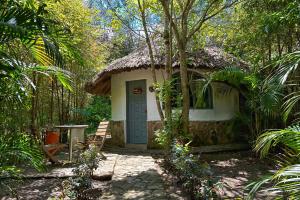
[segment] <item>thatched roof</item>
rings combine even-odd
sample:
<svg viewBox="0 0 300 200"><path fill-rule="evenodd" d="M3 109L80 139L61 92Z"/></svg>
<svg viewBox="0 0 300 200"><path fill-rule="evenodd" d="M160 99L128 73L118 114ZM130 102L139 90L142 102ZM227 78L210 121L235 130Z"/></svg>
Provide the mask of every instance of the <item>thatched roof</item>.
<svg viewBox="0 0 300 200"><path fill-rule="evenodd" d="M151 65L147 46L143 46L130 54L121 58L117 59L110 64L104 69L98 73L92 81L86 83L85 88L86 91L92 94L101 95L106 95L110 94L110 83L111 75L113 74L140 69L148 69ZM210 46L188 54L188 64L189 68L198 69L205 69L213 71L224 68L230 66L237 66L247 70L248 65L244 62L231 55L226 53L221 49L214 46ZM155 66L157 69L165 67L165 54L162 45L154 45ZM173 59L173 68L179 67L178 56Z"/></svg>

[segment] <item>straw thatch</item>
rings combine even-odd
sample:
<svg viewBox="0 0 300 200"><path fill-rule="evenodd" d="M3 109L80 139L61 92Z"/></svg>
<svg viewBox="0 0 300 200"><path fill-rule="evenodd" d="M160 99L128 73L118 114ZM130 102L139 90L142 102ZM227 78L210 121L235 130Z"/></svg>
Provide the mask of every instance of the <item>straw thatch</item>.
<svg viewBox="0 0 300 200"><path fill-rule="evenodd" d="M117 59L110 64L103 70L99 73L98 73L94 79L86 84L85 89L88 92L92 94L102 95L106 95L110 94L110 83L111 75L113 74L140 69L146 69L150 68L151 64L147 46L144 46L124 57ZM188 54L188 64L189 68L198 69L216 70L224 68L228 66L237 66L246 69L248 65L244 62L231 55L226 53L221 49L214 46L210 46ZM164 51L162 45L153 45L154 51L155 62L155 66L157 69L165 67L165 60ZM173 68L179 67L178 56L173 58Z"/></svg>

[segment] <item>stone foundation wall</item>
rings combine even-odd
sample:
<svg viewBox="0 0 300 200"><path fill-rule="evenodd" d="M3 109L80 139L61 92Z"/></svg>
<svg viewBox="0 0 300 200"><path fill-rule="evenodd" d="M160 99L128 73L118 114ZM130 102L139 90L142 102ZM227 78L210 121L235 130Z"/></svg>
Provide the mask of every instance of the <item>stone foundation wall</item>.
<svg viewBox="0 0 300 200"><path fill-rule="evenodd" d="M190 144L193 146L208 145L223 144L227 144L237 142L233 132L230 129L230 121L215 121L211 122L195 121L191 121L190 124L190 132L192 135L193 142ZM155 131L161 128L162 126L161 122L159 121L148 121L148 148L158 148L160 147L155 140Z"/></svg>
<svg viewBox="0 0 300 200"><path fill-rule="evenodd" d="M123 147L125 147L124 129L124 121L110 121L111 137L110 139L107 139L105 143L109 145Z"/></svg>
<svg viewBox="0 0 300 200"><path fill-rule="evenodd" d="M193 146L208 145L225 144L234 143L234 135L232 131L227 129L229 129L230 121L223 121L205 122L194 121L190 122L190 131L193 136L192 135L193 140L191 144Z"/></svg>
<svg viewBox="0 0 300 200"><path fill-rule="evenodd" d="M228 144L236 142L239 142L236 135L231 131L230 126L230 121L213 121L208 122L198 121L190 121L190 132L192 135L193 142L190 144L193 146L209 145L222 144ZM109 145L124 147L125 146L124 127L124 121L110 121L111 133L111 139L108 139L106 143ZM147 141L147 148L152 149L162 148L155 140L155 131L162 128L162 125L160 121L147 121L147 132L148 136Z"/></svg>

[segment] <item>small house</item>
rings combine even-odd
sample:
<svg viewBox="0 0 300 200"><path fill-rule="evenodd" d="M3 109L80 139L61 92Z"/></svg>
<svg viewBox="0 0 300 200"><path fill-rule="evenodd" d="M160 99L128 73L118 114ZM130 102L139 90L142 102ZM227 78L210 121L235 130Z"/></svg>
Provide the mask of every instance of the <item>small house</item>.
<svg viewBox="0 0 300 200"><path fill-rule="evenodd" d="M148 52L148 48L144 46L124 57L117 59L111 63L104 69L98 73L94 79L86 84L86 91L95 95L107 95L111 96L112 115L111 122L111 143L123 147L130 144L143 144L150 148L158 147L155 141L155 131L161 127L160 119L155 100L155 93L153 90L153 80L150 67L151 64ZM202 88L205 79L210 73L224 68L230 66L237 66L246 69L247 65L233 56L224 52L223 50L215 46L209 46L189 54L189 67L188 71L189 75L190 103L190 131L195 145L228 144L234 142L235 137L231 132L227 130L231 120L239 110L239 92L235 89L224 83L220 82L211 83L203 96ZM165 58L163 48L154 44L154 50L156 74L158 83L162 83L166 76L165 69ZM174 58L173 63L173 76L179 77L179 64L178 59ZM177 78L176 86L180 92L180 80Z"/></svg>

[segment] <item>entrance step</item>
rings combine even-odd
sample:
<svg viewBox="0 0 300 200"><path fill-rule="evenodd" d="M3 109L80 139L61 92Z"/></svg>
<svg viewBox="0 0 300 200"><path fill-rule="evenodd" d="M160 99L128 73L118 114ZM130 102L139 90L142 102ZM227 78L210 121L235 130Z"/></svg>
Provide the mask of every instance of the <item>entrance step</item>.
<svg viewBox="0 0 300 200"><path fill-rule="evenodd" d="M147 144L126 144L125 147L129 149L134 149L143 150L147 150Z"/></svg>

